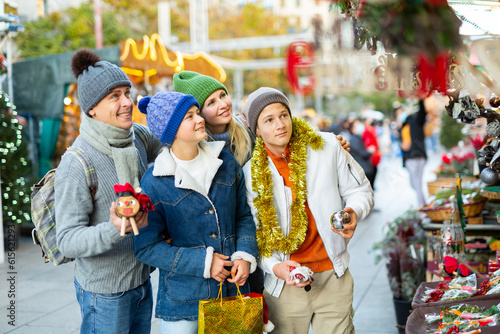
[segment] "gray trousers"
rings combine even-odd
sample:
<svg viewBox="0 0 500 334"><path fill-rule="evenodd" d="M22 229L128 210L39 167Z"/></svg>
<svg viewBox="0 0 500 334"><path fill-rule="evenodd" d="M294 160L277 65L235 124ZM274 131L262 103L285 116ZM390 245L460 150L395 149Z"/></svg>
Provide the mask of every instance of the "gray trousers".
<svg viewBox="0 0 500 334"><path fill-rule="evenodd" d="M423 206L426 204L422 186L423 173L426 161L426 159L422 157L423 158L414 158L405 160L405 165L408 170L410 178L410 183L412 187L415 191L417 195L417 199L419 207Z"/></svg>

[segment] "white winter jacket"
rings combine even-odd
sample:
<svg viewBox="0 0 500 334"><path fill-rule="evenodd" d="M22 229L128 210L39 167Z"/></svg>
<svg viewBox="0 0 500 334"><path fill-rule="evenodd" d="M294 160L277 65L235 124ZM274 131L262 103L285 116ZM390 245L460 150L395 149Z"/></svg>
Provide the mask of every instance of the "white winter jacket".
<svg viewBox="0 0 500 334"><path fill-rule="evenodd" d="M306 173L307 193L307 201L316 223L318 232L321 237L328 255L333 265L337 277L341 277L348 267L350 257L347 251L348 240L332 231L330 219L333 213L347 207L351 207L356 213L358 217L358 222L367 216L374 204L373 190L363 170L350 154L343 149L334 134L319 132L325 141L323 148L316 151L309 146L307 152L307 169ZM292 190L284 185L284 181L269 156L269 167L271 171L274 193L274 204L280 226L285 237L289 234L291 220ZM275 297L279 297L285 282L274 275L273 270L274 265L289 259L291 255L275 251L271 257L260 257L259 266L265 271L265 280L264 284L266 291ZM257 195L252 189L251 166L251 160L244 167L247 200L257 225L256 214L253 200Z"/></svg>

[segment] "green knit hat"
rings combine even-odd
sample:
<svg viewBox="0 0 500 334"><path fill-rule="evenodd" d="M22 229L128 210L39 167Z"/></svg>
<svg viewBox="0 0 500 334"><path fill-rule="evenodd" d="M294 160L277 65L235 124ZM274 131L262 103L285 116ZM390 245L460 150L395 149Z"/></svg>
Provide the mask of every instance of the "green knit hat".
<svg viewBox="0 0 500 334"><path fill-rule="evenodd" d="M228 94L227 88L223 84L217 80L209 76L203 75L196 72L188 71L182 71L173 75L173 87L174 91L186 94L193 95L196 99L200 106L200 111L203 107L203 105L207 98L215 91L219 89L222 89Z"/></svg>

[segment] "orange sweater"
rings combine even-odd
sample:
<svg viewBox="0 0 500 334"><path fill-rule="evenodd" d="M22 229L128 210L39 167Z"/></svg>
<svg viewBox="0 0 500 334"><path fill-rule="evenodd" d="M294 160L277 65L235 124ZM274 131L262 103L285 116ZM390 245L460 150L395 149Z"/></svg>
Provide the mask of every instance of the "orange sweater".
<svg viewBox="0 0 500 334"><path fill-rule="evenodd" d="M320 272L333 269L333 266L327 254L322 240L318 232L314 218L306 201L305 204L305 208L308 219L308 228L304 242L297 251L290 255L290 259L310 268L314 272ZM292 184L289 179L290 175L290 172L288 164L290 153L288 147L282 156L275 156L266 148L267 151L278 171L284 180L285 186L292 188L293 192ZM293 199L296 195L292 193Z"/></svg>

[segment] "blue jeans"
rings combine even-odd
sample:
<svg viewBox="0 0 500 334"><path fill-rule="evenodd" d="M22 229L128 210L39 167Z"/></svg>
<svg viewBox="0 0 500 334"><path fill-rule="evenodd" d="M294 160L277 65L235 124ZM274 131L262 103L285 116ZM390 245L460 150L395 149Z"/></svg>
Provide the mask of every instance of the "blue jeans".
<svg viewBox="0 0 500 334"><path fill-rule="evenodd" d="M149 279L142 285L134 289L119 293L105 294L96 293L83 290L75 278L76 296L80 306L82 319L80 334L112 334L117 333L149 334L151 330L152 311L153 301L151 284Z"/></svg>
<svg viewBox="0 0 500 334"><path fill-rule="evenodd" d="M170 321L160 320L160 334L198 334L198 321L188 321L184 320L176 321Z"/></svg>

